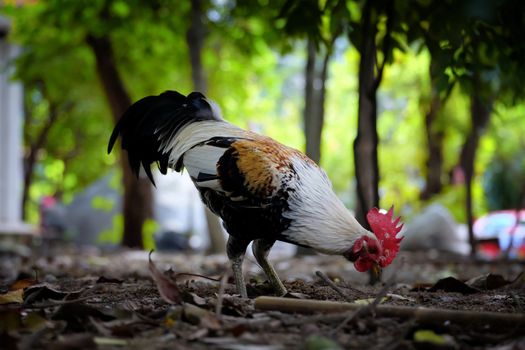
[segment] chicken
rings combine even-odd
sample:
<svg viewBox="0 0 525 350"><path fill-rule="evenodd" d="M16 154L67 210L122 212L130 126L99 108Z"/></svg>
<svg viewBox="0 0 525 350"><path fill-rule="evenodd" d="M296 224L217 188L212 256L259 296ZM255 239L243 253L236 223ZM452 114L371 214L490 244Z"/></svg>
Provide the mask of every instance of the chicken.
<svg viewBox="0 0 525 350"><path fill-rule="evenodd" d="M185 167L207 207L222 219L224 227L228 233L227 254L231 264L238 294L246 298L247 294L242 272L242 263L248 244L253 241L253 253L275 291L279 295L286 295L286 289L266 257L276 240L311 248L322 253L342 255L354 264L355 268L362 272L387 266L391 263L398 251L401 238L396 237L400 230L399 219L393 220L393 209L384 214L374 207L367 216L372 232L362 227L333 192L331 183L324 171L305 155L270 138L242 129L223 120L218 106L199 92L193 92L187 96L174 91L167 91L157 96L148 96L133 104L123 115L115 127L109 141L108 154L111 150L120 134L122 141L122 148L127 151L129 162L133 172L138 176L141 166L154 185L151 164L156 162L161 173L165 175L169 167L180 173Z"/></svg>

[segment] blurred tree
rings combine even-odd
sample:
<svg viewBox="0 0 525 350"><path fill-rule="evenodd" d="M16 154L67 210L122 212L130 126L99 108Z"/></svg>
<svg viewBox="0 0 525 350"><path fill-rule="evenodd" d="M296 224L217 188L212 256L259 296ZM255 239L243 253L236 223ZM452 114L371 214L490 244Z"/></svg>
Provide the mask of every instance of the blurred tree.
<svg viewBox="0 0 525 350"><path fill-rule="evenodd" d="M123 215L124 223L122 245L129 247L143 248L143 244L142 231L145 220L153 216L152 207L152 196L151 185L148 178L141 176L137 177L132 172L127 157L127 153L123 150L120 157L120 161L123 178L124 191L123 202ZM131 100L116 66L114 51L108 34L97 36L88 32L86 37L86 41L93 51L96 63L97 71L111 109L114 122L116 124L120 118L131 104Z"/></svg>
<svg viewBox="0 0 525 350"><path fill-rule="evenodd" d="M425 122L425 134L427 142L427 158L425 164L425 185L420 195L420 199L427 200L433 196L440 193L443 187L444 167L444 160L443 151L445 136L445 127L441 110L452 91L453 85L449 85L445 92L441 91L438 86L440 77L443 72L439 70L439 67L435 59L431 57L431 61L429 66L430 86L431 90L430 95L430 102L424 116Z"/></svg>
<svg viewBox="0 0 525 350"><path fill-rule="evenodd" d="M287 0L283 6L278 17L287 20L284 29L289 35L303 39L306 37L306 60L304 74L304 93L303 124L305 139L305 153L313 160L319 164L321 157L321 141L324 118L324 108L326 89L326 81L328 73L328 66L333 44L337 36L334 36L330 43L323 35L323 18L328 17L326 8L322 8L322 4L318 1L307 1ZM324 55L319 54L321 50L325 51ZM321 43L326 44L321 47Z"/></svg>
<svg viewBox="0 0 525 350"><path fill-rule="evenodd" d="M523 154L519 154L503 155L498 153L493 157L489 166L483 176L483 184L489 210L492 211L510 209L514 209L521 204L521 196L524 188L525 172L525 159Z"/></svg>
<svg viewBox="0 0 525 350"><path fill-rule="evenodd" d="M113 115L113 119L117 120L130 103L131 100L116 66L117 60L109 34L115 35L119 28L129 32L129 17L135 16L151 23L151 4L143 5L139 0L134 8L121 1L82 3L71 3L57 0L10 8L12 15L21 19L15 35L26 48L18 63L17 76L27 83L37 80L46 82L49 87L48 99L50 108L69 100L76 101L84 100L82 105L92 103L91 107L97 106L96 101L86 100L86 96L94 97L96 78L85 70L79 71L78 67L94 67L87 48L91 49L95 57L96 71L102 84ZM142 247L142 229L145 218L151 214L151 189L147 181L142 179L136 180L129 170L126 157L122 157L123 180L124 184L124 230L123 245ZM97 148L97 152L103 151L97 146L106 143L110 128L105 122L91 118L85 118L86 109L79 107L83 114L79 114L78 122L84 125L71 130L78 137L72 137L74 144L84 139L83 134L95 128L85 126L95 124L99 126L97 137L85 142L81 153L87 156L89 149ZM108 164L98 157L86 168L83 163L84 170L75 170L76 174L84 172L92 177L100 175L100 167L96 167L97 163ZM102 116L107 115L107 111L97 111L97 108L87 109L90 113ZM61 160L57 164L61 164L60 168L64 173L66 164ZM50 152L54 149L47 142L46 151ZM69 77L83 80L67 80L65 73L69 73ZM32 176L29 171L26 176L29 180ZM67 144L62 143L62 148L66 148ZM48 139L53 142L51 134ZM144 22L139 22L138 27ZM60 146L56 150L60 152Z"/></svg>
<svg viewBox="0 0 525 350"><path fill-rule="evenodd" d="M46 98L46 90L44 81L40 81L33 84L26 82L25 89L24 109L25 113L25 121L23 127L23 137L26 144L23 163L24 165L24 175L22 199L22 219L27 221L27 206L29 198L29 192L34 180L36 167L39 153L43 151L48 140L48 136L52 128L55 126L58 119L71 112L72 106L69 102L59 106L57 103ZM43 113L35 112L36 106L44 100L47 101L47 111ZM58 189L53 196L57 196ZM43 121L38 120L42 117Z"/></svg>
<svg viewBox="0 0 525 350"><path fill-rule="evenodd" d="M324 109L326 89L326 80L328 72L329 54L325 54L320 67L318 63L319 59L315 42L311 39L307 39L307 60L305 68L305 86L303 115L305 139L305 153L319 165L321 157L321 142L324 119Z"/></svg>
<svg viewBox="0 0 525 350"><path fill-rule="evenodd" d="M26 114L24 122L24 173L23 206L24 217L34 223L37 219L39 197L46 195L54 195L68 202L75 190L91 182L108 165L100 155L98 145L104 143L107 137L105 133L109 127L109 122L104 116L107 111L96 103L102 99L97 92L94 74L77 68L89 64L89 54L84 47L75 46L68 49L58 27L45 25L37 26L33 24L46 22L41 18L45 6L39 4L20 7L6 8L6 12L16 21L12 39L24 46L21 56L17 59L15 78L22 80L25 86L24 102ZM64 77L73 77L76 84L73 89L69 80ZM88 109L95 118L83 118ZM69 39L74 37L74 33L66 33ZM60 39L55 41L49 41L49 37ZM85 95L90 95L90 100L85 99ZM77 157L79 153L83 154L82 158ZM85 163L91 164L86 168Z"/></svg>
<svg viewBox="0 0 525 350"><path fill-rule="evenodd" d="M405 204L404 216L420 205L416 201L424 185L429 196L439 191L439 182L450 169L456 167L473 121L468 102L478 89L481 102L493 101L492 115L499 111L499 123L507 119L502 116L521 100L523 41L520 36L523 20L518 19L522 4L506 0L497 2L445 0L416 2L347 0L310 1L260 0L209 2L203 0L204 43L201 47L201 67L209 94L223 107L225 117L238 124L265 133L296 148L305 142L299 130L308 128L298 107L307 93L301 84L309 68L316 68L305 87L322 87L324 61L333 73L327 87L322 162L338 192L348 191L352 154L339 151L350 147L349 139L355 136L356 111L350 109L357 104L356 68L366 68L366 79L361 80L360 97L362 106L373 111L373 97L381 117L365 118L362 110L359 119L370 137L361 137L368 155L362 154L358 165L374 166L374 142L380 142L381 187L381 197L390 203ZM195 84L190 78L195 71L187 57L192 57L189 36L192 2L141 1L73 2L51 0L15 9L15 39L26 48L18 63L17 76L27 83L26 105L31 115L27 124L27 156L36 159L32 184L29 189L28 216L33 215L36 199L43 195L62 193L65 199L102 174L116 161L114 156L102 156L112 122L106 98L97 80L96 57L85 38L108 39L113 53L115 65L128 95L139 97L171 88L188 92ZM507 126L508 134L502 135L502 127L477 141L472 193L474 210L480 213L484 208L477 174L490 165L490 156L504 144L495 140L515 138L521 128ZM442 182L440 199L463 221L465 214L456 208L463 203L463 187L451 187ZM374 188L374 172L360 171L361 187ZM329 51L330 43L345 34L354 46L348 50L342 39L337 42L337 50ZM364 27L368 30L368 45L375 46L375 55L369 54L364 44ZM47 136L43 146L31 148L42 130ZM51 128L44 127L53 109L59 112ZM428 139L428 152L414 145ZM493 116L484 125L490 130L495 125ZM414 55L400 53L408 46L414 49ZM37 81L44 81L47 93L43 94ZM311 102L310 109L320 110L319 102ZM361 51L370 56L375 63L371 66ZM321 135L320 127L312 126L309 130ZM364 11L369 11L369 23L365 26ZM315 137L306 140L316 150ZM354 204L349 194L344 200L349 205ZM520 146L514 145L504 152L508 154ZM310 39L310 45L298 45L298 37L303 43ZM476 88L473 77L477 75L480 79ZM173 13L189 14L181 19ZM286 4L294 6L283 12ZM375 31L375 41L369 38Z"/></svg>
<svg viewBox="0 0 525 350"><path fill-rule="evenodd" d="M189 15L190 23L186 33L186 42L188 46L193 86L194 90L206 94L207 90L207 84L205 71L202 62L202 52L207 31L206 25L204 21L206 8L203 8L204 2L203 0L190 0L191 5Z"/></svg>
<svg viewBox="0 0 525 350"><path fill-rule="evenodd" d="M414 32L421 30L427 46L437 67L435 75L439 81L435 85L448 96L449 92L454 84L459 84L470 97L470 129L467 133L459 157L458 166L464 174L466 191L465 208L472 251L475 255L475 242L472 227L473 218L472 201L472 185L476 155L481 136L489 123L495 99L502 95L510 95L514 98L523 96L522 92L514 89L518 81L522 81L525 73L520 62L525 51L523 43L519 41L517 33L525 29L525 19L521 15L525 10L524 6L513 1L490 2L482 0L472 0L465 2L452 0L431 2L418 8L420 15L419 26L415 26ZM447 22L443 24L442 17L447 15Z"/></svg>
<svg viewBox="0 0 525 350"><path fill-rule="evenodd" d="M329 1L324 3L317 1L307 1L289 0L284 3L278 18L286 19L284 30L293 37L306 38L306 60L304 72L304 92L303 125L305 140L305 154L319 165L321 160L321 146L325 115L326 85L330 60L334 49L335 42L342 33L348 21L346 1ZM299 246L297 255L313 254L313 250Z"/></svg>
<svg viewBox="0 0 525 350"><path fill-rule="evenodd" d="M286 20L284 28L287 33L293 37L306 38L306 61L304 75L304 98L303 119L305 138L305 153L319 165L321 157L321 142L325 116L326 85L330 60L333 53L335 41L342 35L345 28L348 24L349 16L345 1L328 1L324 3L317 1L307 1L287 0L283 6L278 17Z"/></svg>
<svg viewBox="0 0 525 350"><path fill-rule="evenodd" d="M205 22L205 15L204 0L190 0L191 6L189 12L190 23L186 33L186 40L189 52L192 79L194 90L207 95L207 81L205 71L202 62L202 53L205 41L207 30ZM206 207L204 208L210 242L208 252L212 254L221 253L225 252L226 245L224 235L219 218Z"/></svg>
<svg viewBox="0 0 525 350"><path fill-rule="evenodd" d="M377 92L382 79L385 66L392 61L394 49L401 49L405 47L403 34L406 30L404 23L404 13L409 7L402 2L390 1L347 1L341 0L325 1L324 6L318 1L300 1L288 0L284 6L280 14L288 20L285 28L289 34L303 33L317 45L325 44L329 53L337 37L344 32L360 53L359 67L358 108L358 118L357 133L354 143L354 160L357 198L356 217L361 224L367 226L366 213L372 207L379 206L379 171L377 149L379 142L377 131ZM315 120L319 125L319 118L307 118L316 102L312 97L312 79L307 80L306 98L312 101L310 105L306 103L305 114L305 122ZM313 45L309 43L309 64L306 70L307 74L313 71ZM317 124L312 124L313 130ZM311 152L314 157L317 153Z"/></svg>
<svg viewBox="0 0 525 350"><path fill-rule="evenodd" d="M367 0L361 3L361 9L359 19L351 21L350 39L360 53L359 70L359 85L358 120L357 133L354 143L354 162L355 166L357 199L356 217L361 224L367 226L366 213L371 207L379 207L379 181L378 148L379 140L377 132L377 92L381 83L386 65L392 62L394 49L404 50L405 45L404 36L406 29L404 13L407 12L407 3L399 1L381 1Z"/></svg>
<svg viewBox="0 0 525 350"><path fill-rule="evenodd" d="M356 217L359 222L367 228L366 212L373 207L379 207L379 195L378 191L379 181L379 171L377 149L379 141L377 133L377 90L381 82L383 71L387 61L388 47L382 62L377 62L378 50L377 45L378 25L381 18L382 10L375 9L374 5L379 5L369 0L364 2L357 33L350 36L360 53L359 74L359 93L357 134L353 144L354 150L354 163L356 178L356 186L357 198ZM385 27L387 31L391 31L390 24ZM392 16L387 19L391 24ZM385 46L389 40L383 40ZM391 36L387 32L385 38Z"/></svg>

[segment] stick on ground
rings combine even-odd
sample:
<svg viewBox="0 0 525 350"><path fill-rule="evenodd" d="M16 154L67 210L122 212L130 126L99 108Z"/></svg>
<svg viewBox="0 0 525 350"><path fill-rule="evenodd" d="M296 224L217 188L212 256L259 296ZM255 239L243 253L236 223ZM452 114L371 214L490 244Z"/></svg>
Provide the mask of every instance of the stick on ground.
<svg viewBox="0 0 525 350"><path fill-rule="evenodd" d="M338 286L325 274L321 271L316 271L316 275L320 278L346 301L351 302L353 301L346 293L342 288Z"/></svg>
<svg viewBox="0 0 525 350"><path fill-rule="evenodd" d="M464 325L489 325L495 328L504 328L511 327L514 329L525 329L525 314L519 314L488 312L463 311L440 309L436 309L421 307L412 307L377 305L375 309L375 314L380 317L390 317L406 319L412 318L419 323L439 325L444 325L448 322ZM260 310L270 310L291 313L333 313L356 310L363 306L347 303L329 301L293 299L263 296L255 299L255 309Z"/></svg>

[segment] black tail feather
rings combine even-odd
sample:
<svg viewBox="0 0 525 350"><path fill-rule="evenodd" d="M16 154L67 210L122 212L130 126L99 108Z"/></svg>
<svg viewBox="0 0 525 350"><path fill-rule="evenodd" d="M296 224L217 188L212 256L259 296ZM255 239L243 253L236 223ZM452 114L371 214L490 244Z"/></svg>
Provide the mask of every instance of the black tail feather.
<svg viewBox="0 0 525 350"><path fill-rule="evenodd" d="M187 97L175 91L167 91L157 96L147 96L131 105L116 125L110 137L108 145L108 153L111 152L119 135L122 139L122 148L127 150L129 163L134 174L138 177L140 170L141 164L151 182L155 185L151 169L151 163L156 163L162 174L166 174L169 160L169 154L160 152L160 146L164 137L168 138L172 136L187 124L197 121L216 119L210 105L202 94L198 92L192 92Z"/></svg>

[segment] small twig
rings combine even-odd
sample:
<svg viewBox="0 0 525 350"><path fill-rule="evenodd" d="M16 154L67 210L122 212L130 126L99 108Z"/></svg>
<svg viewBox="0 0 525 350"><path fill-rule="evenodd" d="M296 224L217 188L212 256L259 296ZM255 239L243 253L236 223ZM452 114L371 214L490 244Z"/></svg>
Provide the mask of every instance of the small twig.
<svg viewBox="0 0 525 350"><path fill-rule="evenodd" d="M519 297L514 293L512 291L510 294L517 307L518 310L516 311L523 313L525 311Z"/></svg>
<svg viewBox="0 0 525 350"><path fill-rule="evenodd" d="M220 318L222 311L222 307L225 289L227 284L228 274L226 273L225 272L220 280L220 283L215 310L216 315Z"/></svg>
<svg viewBox="0 0 525 350"><path fill-rule="evenodd" d="M288 326L293 326L305 324L310 323L315 323L320 322L329 323L340 322L348 316L349 312L339 313L325 314L299 317L291 320L286 320L282 319L281 321L283 325ZM353 313L355 312L350 312Z"/></svg>
<svg viewBox="0 0 525 350"><path fill-rule="evenodd" d="M350 302L354 302L353 301L345 292L342 288L338 286L325 274L321 271L316 271L315 274L320 278L346 301Z"/></svg>
<svg viewBox="0 0 525 350"><path fill-rule="evenodd" d="M253 331L266 330L271 328L273 329L282 327L282 322L271 317L261 317L254 319L249 319L242 317L237 317L226 315L221 315L221 320L227 324L226 328L229 328L237 326L241 326L246 327Z"/></svg>
<svg viewBox="0 0 525 350"><path fill-rule="evenodd" d="M193 277L201 278L216 282L221 282L222 278L214 278L198 274L182 272L181 273L177 273L173 275L173 279L176 280L180 277L182 276L186 276Z"/></svg>
<svg viewBox="0 0 525 350"><path fill-rule="evenodd" d="M23 308L42 309L47 308L64 305L69 304L73 304L85 301L94 298L94 296L87 296L79 298L68 300L60 300L54 301L52 300L47 303L38 304L30 305L23 305ZM95 302L91 301L93 302L91 303L97 303Z"/></svg>
<svg viewBox="0 0 525 350"><path fill-rule="evenodd" d="M169 276L173 281L174 282L178 282L177 279L182 276L186 276L193 277L201 278L217 282L220 282L221 280L220 278L218 279L198 274L184 272L180 272ZM154 251L156 251L153 249L149 251L148 258L151 263L151 256ZM171 268L167 271L173 271Z"/></svg>
<svg viewBox="0 0 525 350"><path fill-rule="evenodd" d="M358 317L363 315L375 313L377 306L387 294L395 279L395 274L393 274L376 296L372 303L358 309L347 317L341 324L332 331L332 334L335 334L343 328L349 323L354 321Z"/></svg>
<svg viewBox="0 0 525 350"><path fill-rule="evenodd" d="M372 307L372 303L363 307L358 308L358 309L351 313L334 329L330 332L331 337L332 336L336 334L343 328L348 324L352 322L360 316L371 312Z"/></svg>
<svg viewBox="0 0 525 350"><path fill-rule="evenodd" d="M408 335L413 328L416 323L414 319L412 318L408 320L408 321L401 325L395 335L389 339L387 339L381 344L376 348L382 350L392 350L397 349L405 342Z"/></svg>

